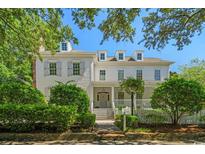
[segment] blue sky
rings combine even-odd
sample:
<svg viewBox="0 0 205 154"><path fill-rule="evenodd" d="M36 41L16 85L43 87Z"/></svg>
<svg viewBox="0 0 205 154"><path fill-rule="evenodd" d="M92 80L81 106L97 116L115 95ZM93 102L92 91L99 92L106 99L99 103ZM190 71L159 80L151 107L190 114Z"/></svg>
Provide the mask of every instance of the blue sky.
<svg viewBox="0 0 205 154"><path fill-rule="evenodd" d="M113 56L116 50L126 50L126 56L130 56L134 50L144 50L144 57L152 57L161 58L167 60L173 61L176 63L171 66L171 71L179 71L179 66L182 65L189 63L191 59L196 58L205 59L205 32L200 35L201 36L196 36L192 38L192 42L189 46L185 46L183 50L179 51L178 52L177 48L169 44L162 50L160 52L155 50L149 50L144 47L143 44L138 45L138 43L142 38L143 34L141 31L142 27L142 23L140 18L137 18L133 24L136 28L137 30L136 35L134 41L134 43L128 42L120 42L116 43L115 41L111 39L105 42L101 45L100 44L101 38L102 40L103 34L96 28L91 29L93 30L80 30L74 23L71 16L70 11L67 10L63 13L65 13L63 21L64 24L67 24L72 27L73 31L75 35L79 40L79 44L77 45L73 45L74 49L87 51L94 52L97 50L107 50L109 56ZM96 21L97 25L105 16L105 14L101 14L97 19Z"/></svg>

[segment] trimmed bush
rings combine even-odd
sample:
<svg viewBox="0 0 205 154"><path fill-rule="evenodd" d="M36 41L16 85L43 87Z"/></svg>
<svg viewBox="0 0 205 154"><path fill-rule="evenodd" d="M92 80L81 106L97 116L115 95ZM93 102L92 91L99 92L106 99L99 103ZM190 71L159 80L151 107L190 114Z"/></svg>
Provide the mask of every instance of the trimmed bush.
<svg viewBox="0 0 205 154"><path fill-rule="evenodd" d="M2 82L0 85L0 104L5 103L13 103L22 104L35 103L33 104L40 103L46 103L46 101L44 95L37 89L32 87L31 85L27 84L24 83L15 79L10 79L10 80Z"/></svg>
<svg viewBox="0 0 205 154"><path fill-rule="evenodd" d="M5 131L18 132L24 132L41 131L50 132L48 131L57 132L63 131L69 128L75 121L77 117L77 108L74 106L61 106L42 104L1 104L0 107L0 129Z"/></svg>
<svg viewBox="0 0 205 154"><path fill-rule="evenodd" d="M73 105L73 104L77 105L79 114L80 113L87 113L89 110L89 98L86 92L82 88L78 87L74 84L66 83L67 84L60 83L59 84L51 88L50 103L60 105Z"/></svg>
<svg viewBox="0 0 205 154"><path fill-rule="evenodd" d="M130 115L126 115L126 127L129 128L136 128L138 125L139 118L138 117L133 115L134 116ZM121 129L123 129L123 115L116 115L115 118L115 125Z"/></svg>
<svg viewBox="0 0 205 154"><path fill-rule="evenodd" d="M96 118L96 115L91 113L87 113L79 115L77 119L77 123L78 123L80 127L85 129L92 128L94 127Z"/></svg>

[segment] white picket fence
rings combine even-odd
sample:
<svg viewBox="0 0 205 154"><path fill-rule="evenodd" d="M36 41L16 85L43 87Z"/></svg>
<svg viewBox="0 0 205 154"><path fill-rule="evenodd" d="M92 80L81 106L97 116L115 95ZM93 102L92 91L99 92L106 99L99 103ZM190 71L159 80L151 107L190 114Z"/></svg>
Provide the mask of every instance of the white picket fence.
<svg viewBox="0 0 205 154"><path fill-rule="evenodd" d="M163 123L171 123L171 119L170 118L166 113L161 111L159 112L155 111L157 110L152 109L148 99L139 101L136 101L136 103L134 106L135 110L135 114L139 116L141 122L146 123L153 123L157 122L158 119L155 120L154 117L149 119L147 115L152 114L158 115L158 117L163 117ZM205 109L192 115L185 114L187 115L182 116L181 120L178 122L181 124L205 124L205 122L204 121L200 121L200 117L205 116ZM115 101L115 109L114 113L117 114L122 114L125 112L126 114L130 114L131 112L131 105L130 100L127 100L122 102L120 101ZM140 104L137 103L141 102L140 103Z"/></svg>

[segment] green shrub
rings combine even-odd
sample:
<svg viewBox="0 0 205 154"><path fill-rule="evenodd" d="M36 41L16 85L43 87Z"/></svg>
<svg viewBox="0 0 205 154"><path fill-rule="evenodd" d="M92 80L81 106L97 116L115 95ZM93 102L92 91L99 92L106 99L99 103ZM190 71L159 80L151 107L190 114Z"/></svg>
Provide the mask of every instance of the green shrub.
<svg viewBox="0 0 205 154"><path fill-rule="evenodd" d="M145 116L146 121L152 124L161 124L165 122L166 121L166 117L162 115L155 113L150 113L146 115Z"/></svg>
<svg viewBox="0 0 205 154"><path fill-rule="evenodd" d="M69 128L69 126L73 124L75 121L77 117L77 108L74 106L61 106L42 104L1 104L0 107L0 129L2 130L16 132L22 132L43 131L63 131Z"/></svg>
<svg viewBox="0 0 205 154"><path fill-rule="evenodd" d="M81 128L85 128L85 129L94 127L96 118L96 115L91 113L86 113L84 114L80 114L77 119L77 122Z"/></svg>
<svg viewBox="0 0 205 154"><path fill-rule="evenodd" d="M134 116L130 115L126 115L126 127L129 128L136 128L138 125L139 118L138 117L133 115ZM116 115L115 118L115 125L121 129L123 128L123 115Z"/></svg>
<svg viewBox="0 0 205 154"><path fill-rule="evenodd" d="M44 95L37 89L32 87L31 85L27 84L24 83L15 79L10 79L1 83L0 84L0 103L15 103L19 104L36 103L46 103L46 101Z"/></svg>
<svg viewBox="0 0 205 154"><path fill-rule="evenodd" d="M67 84L60 83L55 86L51 88L50 103L51 103L59 105L70 105L74 104L77 105L79 114L80 113L87 113L89 110L89 98L86 92L82 88L78 87L74 84L70 84L66 83Z"/></svg>

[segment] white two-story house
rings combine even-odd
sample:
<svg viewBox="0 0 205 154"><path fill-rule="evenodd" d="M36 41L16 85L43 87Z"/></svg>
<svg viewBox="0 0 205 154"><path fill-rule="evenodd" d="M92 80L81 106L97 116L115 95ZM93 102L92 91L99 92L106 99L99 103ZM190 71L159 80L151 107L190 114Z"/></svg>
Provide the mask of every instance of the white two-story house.
<svg viewBox="0 0 205 154"><path fill-rule="evenodd" d="M169 67L173 62L156 58L145 58L143 52L139 50L133 52L132 56L126 56L126 51L122 50L115 51L115 56L111 57L108 56L108 51L98 51L95 53L93 52L79 51L73 49L68 42L62 42L60 46L60 51L53 55L49 51L45 51L44 47L39 49L43 60L37 59L35 63L34 72L35 81L34 85L49 99L49 89L58 83L56 81L64 82L71 81L75 81L76 84L86 90L90 98L90 110L97 114L97 118L108 118L113 117L113 113L117 112L117 109L121 107L131 107L130 95L121 90L119 85L120 81L129 77L134 77L142 79L145 81L145 88L143 96L136 96L134 104L134 108L150 108L149 102L153 91L157 83L162 82L169 77Z"/></svg>

